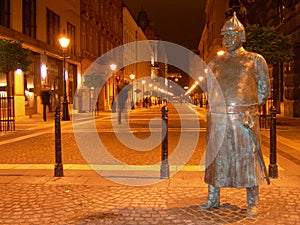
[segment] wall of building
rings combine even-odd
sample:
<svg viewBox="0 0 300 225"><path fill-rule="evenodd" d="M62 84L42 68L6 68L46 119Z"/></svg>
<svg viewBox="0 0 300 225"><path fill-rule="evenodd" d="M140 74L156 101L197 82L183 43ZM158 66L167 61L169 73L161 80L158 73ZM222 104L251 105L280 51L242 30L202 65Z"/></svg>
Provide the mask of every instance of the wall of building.
<svg viewBox="0 0 300 225"><path fill-rule="evenodd" d="M283 64L283 81L282 79L283 85L283 100L281 105L284 116L289 116L300 117L300 56L300 3L298 3L293 11L286 15L284 19L281 24L277 28L279 32L289 36L292 42L293 54L293 59L289 62Z"/></svg>
<svg viewBox="0 0 300 225"><path fill-rule="evenodd" d="M81 22L81 38L80 36L81 44L81 63L83 75L84 76L87 69L96 59L110 50L119 46L122 45L123 31L122 0L81 0L80 12ZM111 109L113 100L114 93L116 93L116 87L113 81L114 77L111 77L99 93L97 105L98 109ZM115 59L115 61L120 61L120 59ZM120 70L115 72L120 73Z"/></svg>
<svg viewBox="0 0 300 225"><path fill-rule="evenodd" d="M15 95L17 100L15 106L17 119L26 116L30 116L36 113L41 113L42 109L40 97L40 93L44 84L51 87L53 92L52 107L54 108L60 103L63 94L62 87L62 72L63 63L62 56L62 50L59 45L58 36L56 45L51 45L47 44L47 8L49 9L58 15L60 20L59 32L61 35L66 28L68 22L75 26L76 32L75 43L69 43L79 47L77 52L74 54L69 54L66 64L67 71L69 68L69 64L76 68L76 73L80 73L80 61L78 60L80 56L80 6L79 1L65 0L58 1L44 0L40 0L36 1L36 11L30 15L36 15L36 22L35 26L36 30L36 35L35 37L27 35L23 33L23 0L10 1L10 27L0 26L1 32L1 38L5 38L22 41L24 48L31 50L33 62L29 69L22 77L23 81L21 82L15 80L15 90L20 90L19 84L24 86L23 96L19 91ZM67 89L77 89L70 85L77 85L77 74L73 74L73 78L69 76L70 78L67 82ZM42 79L41 75L41 67L44 63L47 69ZM74 93L74 91L69 93L71 98ZM51 62L55 62L50 65L46 62Z"/></svg>
<svg viewBox="0 0 300 225"><path fill-rule="evenodd" d="M224 4L220 4L215 1L207 1L206 6L206 21L198 47L200 53L200 57L207 63L217 52L221 45L221 37L218 32L219 32L223 25L227 16L232 15L233 10L237 12L242 23L246 26L246 23L253 24L259 24L263 26L275 26L279 34L280 33L290 36L293 45L292 49L294 56L291 62L284 63L282 66L282 76L280 71L277 72L278 68L276 67L272 70L271 79L272 85L275 90L274 95L276 104L279 112L286 116L300 116L300 100L299 77L300 70L298 65L300 65L300 42L300 28L299 24L300 18L299 14L300 10L300 5L299 0L287 1L274 1L270 0L244 1L246 0L233 1L225 0ZM234 2L239 3L230 8L230 4Z"/></svg>
<svg viewBox="0 0 300 225"><path fill-rule="evenodd" d="M200 56L205 62L209 62L217 53L218 51L222 50L222 45L221 30L224 24L225 20L225 15L226 5L228 4L228 0L223 2L220 2L216 0L211 0L213 1L206 1L206 6L205 10L206 16L206 21L200 40L198 47L199 53L200 51Z"/></svg>
<svg viewBox="0 0 300 225"><path fill-rule="evenodd" d="M143 77L149 77L151 74L151 65L150 63L151 59L149 56L149 60L144 62L138 62L137 64L139 54L144 51L153 52L153 58L154 56L154 52L149 44L147 49L139 49L140 44L137 42L148 40L143 30L139 27L137 23L127 8L123 6L123 43L126 54L123 55L123 64L129 66L124 67L124 81L128 83L132 81L130 79L130 74L135 74L135 81L133 82L134 88L133 97L134 101L140 105L143 97L143 90L149 85L149 81L147 84L142 84ZM129 63L131 62L137 62L135 63ZM141 91L135 91L139 89Z"/></svg>
<svg viewBox="0 0 300 225"><path fill-rule="evenodd" d="M23 0L10 0L11 16L10 27L6 27L0 26L0 38L21 39L25 48L31 49L33 62L28 71L24 76L24 96L18 100L18 107L22 107L26 109L17 111L22 112L20 116L29 116L42 113L42 109L40 93L44 85L51 88L52 94L52 109L61 104L63 97L63 52L58 40L60 35L67 29L67 22L75 27L75 39L69 44L76 50L71 52L68 47L65 67L67 72L68 78L66 85L67 97L71 106L74 99L74 106L77 110L79 106L79 99L75 93L77 88L82 87L86 70L96 59L110 50L126 43L143 40L147 40L145 33L137 24L128 11L124 10L122 0L63 0L59 1L47 0L36 0L36 37L23 34ZM133 71L137 72L136 80L144 76L150 76L151 72L150 57L148 62L144 62L129 66L129 68L119 68L115 73L115 77L121 78L126 81L130 82L129 74ZM106 83L98 97L98 109L111 109L113 94L117 91L112 76ZM47 44L47 8L59 17L59 34L53 44ZM136 89L141 88L140 80L136 85ZM46 66L45 72L41 69L43 65ZM123 17L128 21L123 24ZM133 50L131 57L136 57ZM123 60L121 54L118 62ZM126 31L123 33L123 26ZM136 99L141 98L138 95ZM149 46L150 51L153 49Z"/></svg>

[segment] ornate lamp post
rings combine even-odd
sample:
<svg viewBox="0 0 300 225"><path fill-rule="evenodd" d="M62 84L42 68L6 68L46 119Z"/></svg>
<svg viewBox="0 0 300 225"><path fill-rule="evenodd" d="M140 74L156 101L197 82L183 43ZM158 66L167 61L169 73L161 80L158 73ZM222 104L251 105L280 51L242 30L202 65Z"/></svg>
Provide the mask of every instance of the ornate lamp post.
<svg viewBox="0 0 300 225"><path fill-rule="evenodd" d="M274 103L274 91L273 89L271 90L272 96L272 104L270 108L270 114L271 118L270 125L270 156L269 173L269 177L272 178L278 178L278 174L277 157L277 148L276 129L276 107Z"/></svg>
<svg viewBox="0 0 300 225"><path fill-rule="evenodd" d="M117 66L117 65L112 63L111 65L110 63L110 69L111 69L113 73L112 90L112 102L111 106L112 112L116 112L116 108L114 103L115 99L115 95L114 93L115 89L114 84L115 77L114 76L114 71L116 70Z"/></svg>
<svg viewBox="0 0 300 225"><path fill-rule="evenodd" d="M148 83L150 84L148 85L150 90L150 96L148 100L149 105L149 109L152 105L152 88L153 84L152 83Z"/></svg>
<svg viewBox="0 0 300 225"><path fill-rule="evenodd" d="M134 100L133 93L134 95L133 81L135 77L135 73L134 75L133 73L129 75L131 80L132 80L132 105L131 109L135 109L134 104Z"/></svg>
<svg viewBox="0 0 300 225"><path fill-rule="evenodd" d="M63 121L67 121L71 119L70 118L68 108L68 104L66 88L66 70L65 66L66 52L68 45L69 47L70 40L68 37L64 36L62 36L59 40L61 46L63 50L63 104L62 102L63 108L63 112L62 119Z"/></svg>
<svg viewBox="0 0 300 225"><path fill-rule="evenodd" d="M143 78L142 83L142 99L143 97L142 102L143 107L145 107L145 103L144 98L145 100L144 95L144 86L146 82Z"/></svg>

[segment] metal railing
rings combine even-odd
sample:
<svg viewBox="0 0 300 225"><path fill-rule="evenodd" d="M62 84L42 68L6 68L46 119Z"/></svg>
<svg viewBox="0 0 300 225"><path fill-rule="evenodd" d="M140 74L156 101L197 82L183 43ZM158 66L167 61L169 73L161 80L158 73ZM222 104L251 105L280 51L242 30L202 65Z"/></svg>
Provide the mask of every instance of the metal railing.
<svg viewBox="0 0 300 225"><path fill-rule="evenodd" d="M259 120L260 124L260 128L264 129L268 129L270 128L270 124L271 116L270 109L272 105L272 100L270 99L268 99L266 103L262 106L261 105L260 112L260 116Z"/></svg>
<svg viewBox="0 0 300 225"><path fill-rule="evenodd" d="M8 97L4 95L0 95L0 131L15 131L15 120L14 101L14 97Z"/></svg>

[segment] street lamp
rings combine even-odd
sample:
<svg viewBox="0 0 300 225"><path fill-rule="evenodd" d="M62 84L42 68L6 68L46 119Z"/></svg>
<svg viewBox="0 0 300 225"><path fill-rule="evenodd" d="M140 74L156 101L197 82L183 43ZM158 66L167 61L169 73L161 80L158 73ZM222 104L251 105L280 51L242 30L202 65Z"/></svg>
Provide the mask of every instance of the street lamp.
<svg viewBox="0 0 300 225"><path fill-rule="evenodd" d="M150 84L148 85L150 90L150 96L148 100L149 104L149 109L152 105L152 85L153 87L152 83L148 83Z"/></svg>
<svg viewBox="0 0 300 225"><path fill-rule="evenodd" d="M133 81L135 77L135 73L134 75L133 73L129 75L131 80L132 80L132 108L130 109L135 109L134 104L134 100L133 93L134 95Z"/></svg>
<svg viewBox="0 0 300 225"><path fill-rule="evenodd" d="M144 95L144 86L146 82L143 78L142 83L142 92L143 90L142 95L143 100L142 101L143 107L145 107L145 105L144 98L145 100Z"/></svg>
<svg viewBox="0 0 300 225"><path fill-rule="evenodd" d="M66 52L68 45L69 47L70 40L68 37L64 36L62 36L59 40L59 42L63 50L63 104L62 102L63 108L63 112L62 119L63 121L67 121L71 119L70 118L68 108L68 104L66 88L66 71L65 66Z"/></svg>
<svg viewBox="0 0 300 225"><path fill-rule="evenodd" d="M111 109L112 107L112 112L116 112L116 108L114 103L115 99L114 94L115 87L114 86L114 79L115 81L114 74L115 69L116 71L117 65L115 64L110 64L110 68L113 72L113 76L112 89L112 102Z"/></svg>
<svg viewBox="0 0 300 225"><path fill-rule="evenodd" d="M225 54L225 51L221 50L216 53L218 54L216 55L221 56Z"/></svg>

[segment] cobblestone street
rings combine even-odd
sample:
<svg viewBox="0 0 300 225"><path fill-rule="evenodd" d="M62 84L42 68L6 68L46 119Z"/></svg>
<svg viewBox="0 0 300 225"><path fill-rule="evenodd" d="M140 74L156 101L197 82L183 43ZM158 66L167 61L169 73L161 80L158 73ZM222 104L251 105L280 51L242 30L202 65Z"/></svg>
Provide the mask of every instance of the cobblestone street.
<svg viewBox="0 0 300 225"><path fill-rule="evenodd" d="M207 189L202 183L201 174L193 172L182 172L170 180L156 185L145 187L127 187L110 183L94 173L88 172L89 176L79 176L75 173L69 174L62 178L53 178L50 174L46 176L35 175L28 181L26 177L19 177L14 181L16 174L9 177L10 182L0 184L1 212L0 224L7 224L299 224L299 203L300 195L299 188L291 187L277 187L275 183L270 186L262 186L260 190L260 215L255 219L246 216L246 197L244 189L222 189L221 194L222 208L208 211L200 211L198 205L207 199ZM193 182L196 178L199 184Z"/></svg>
<svg viewBox="0 0 300 225"><path fill-rule="evenodd" d="M293 128L287 122L283 123L279 117L280 123L278 127L278 161L279 177L271 180L271 185L264 184L260 186L260 203L259 216L255 218L246 217L247 202L245 189L221 188L221 208L202 212L198 205L207 200L207 186L203 180L204 171L199 165L201 158L202 150L196 151L187 164L181 171L177 171L175 167L170 167L172 172L178 172L168 179L159 179L159 168L153 167L143 176L139 176L139 171L131 171L125 166L121 172L120 167L101 167L101 176L89 167L80 153L73 136L71 127L69 123L63 123L62 141L64 172L64 177L54 177L54 148L53 123L47 121L44 125L49 126L48 131L40 128L41 122L33 118L30 123L25 121L19 121L19 127L22 128L19 132L2 134L0 144L0 224L6 225L11 224L33 225L46 224L100 224L127 225L157 224L161 225L174 224L200 224L272 224L293 225L300 224L300 172L298 159L299 149L299 144L292 134L299 135L299 120L290 122L297 125ZM143 165L150 164L160 160L160 148L154 149L150 155L139 154L116 147L114 155L130 164ZM268 161L269 130L262 130L262 138L264 155ZM109 131L103 134L107 146L114 147L119 145L110 141ZM122 180L133 180L142 186L129 186L120 184ZM171 130L170 141L171 145L178 139L176 131ZM152 185L143 185L143 181L154 181ZM204 141L199 139L199 145L203 149ZM137 170L144 170L140 165ZM127 169L128 176L123 176Z"/></svg>

